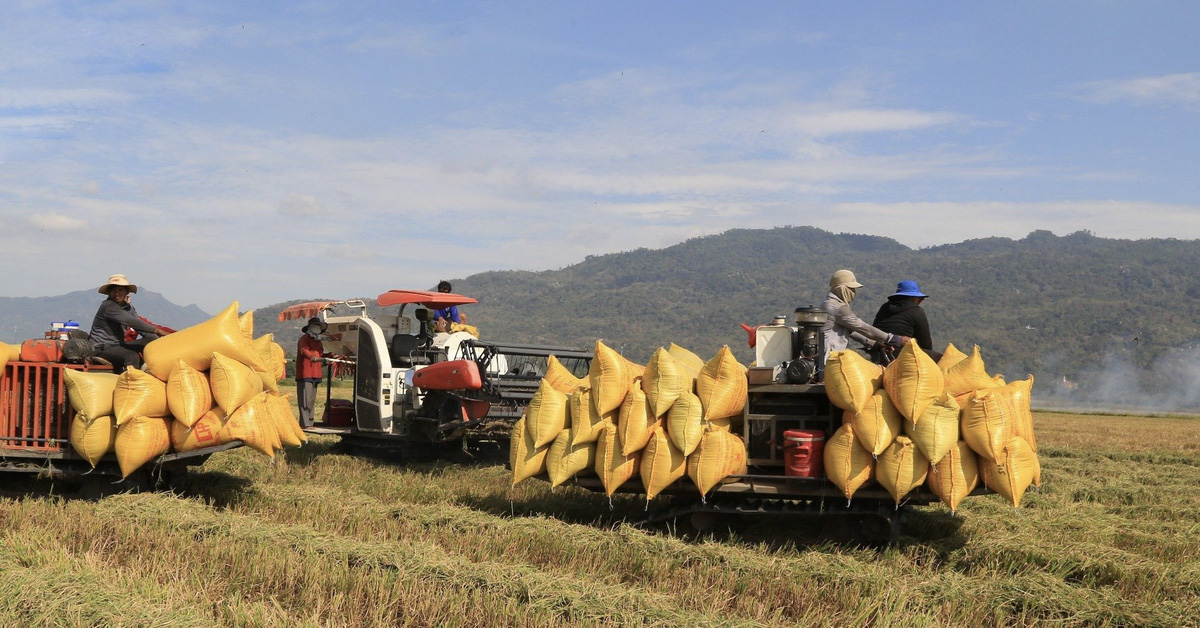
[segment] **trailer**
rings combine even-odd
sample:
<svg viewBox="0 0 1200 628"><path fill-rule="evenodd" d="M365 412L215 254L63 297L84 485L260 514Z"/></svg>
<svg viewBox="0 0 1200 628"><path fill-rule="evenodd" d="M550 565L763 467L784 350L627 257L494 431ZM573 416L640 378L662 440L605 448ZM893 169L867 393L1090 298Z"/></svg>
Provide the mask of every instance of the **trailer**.
<svg viewBox="0 0 1200 628"><path fill-rule="evenodd" d="M114 492L175 486L185 479L189 468L203 464L213 453L243 446L241 440L186 452L170 452L157 458L123 479L114 453L105 454L95 467L74 451L69 441L73 412L69 403L63 374L65 370L110 371L111 366L46 362L12 361L7 364L0 380L0 472L32 475L53 480L81 482L81 493L86 496L97 496Z"/></svg>

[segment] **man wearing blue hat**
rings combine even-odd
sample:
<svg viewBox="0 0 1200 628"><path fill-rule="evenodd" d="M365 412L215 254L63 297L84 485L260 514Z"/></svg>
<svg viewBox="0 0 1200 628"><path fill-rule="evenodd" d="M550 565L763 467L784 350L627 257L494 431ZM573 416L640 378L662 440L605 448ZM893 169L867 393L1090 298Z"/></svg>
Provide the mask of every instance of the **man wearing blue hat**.
<svg viewBox="0 0 1200 628"><path fill-rule="evenodd" d="M932 341L927 316L920 304L928 296L920 290L917 281L905 280L898 283L896 292L890 295L887 302L882 305L874 319L873 326L889 333L911 337L916 341L919 347L932 357L935 361L941 359L941 353L932 351Z"/></svg>

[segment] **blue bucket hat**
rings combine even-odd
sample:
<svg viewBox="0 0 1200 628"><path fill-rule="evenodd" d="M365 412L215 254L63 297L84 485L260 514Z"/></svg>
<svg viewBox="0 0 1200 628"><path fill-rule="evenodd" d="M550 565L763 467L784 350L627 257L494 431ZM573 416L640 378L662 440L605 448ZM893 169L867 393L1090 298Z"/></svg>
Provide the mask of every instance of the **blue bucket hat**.
<svg viewBox="0 0 1200 628"><path fill-rule="evenodd" d="M920 291L917 282L912 280L906 280L898 282L897 291L888 297L903 296L924 298L928 296Z"/></svg>

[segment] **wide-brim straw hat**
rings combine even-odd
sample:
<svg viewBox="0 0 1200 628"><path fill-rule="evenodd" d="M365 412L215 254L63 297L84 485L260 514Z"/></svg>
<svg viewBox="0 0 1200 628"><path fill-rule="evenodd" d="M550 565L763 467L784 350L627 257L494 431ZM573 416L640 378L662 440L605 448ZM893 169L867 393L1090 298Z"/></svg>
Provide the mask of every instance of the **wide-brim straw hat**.
<svg viewBox="0 0 1200 628"><path fill-rule="evenodd" d="M137 286L129 282L123 274L115 274L109 277L109 280L98 289L98 293L103 294L108 294L108 290L113 286L127 287L131 293L137 293Z"/></svg>
<svg viewBox="0 0 1200 628"><path fill-rule="evenodd" d="M326 322L317 317L311 317L305 325L305 329L306 328L314 323L320 326L321 333L325 333L328 327Z"/></svg>

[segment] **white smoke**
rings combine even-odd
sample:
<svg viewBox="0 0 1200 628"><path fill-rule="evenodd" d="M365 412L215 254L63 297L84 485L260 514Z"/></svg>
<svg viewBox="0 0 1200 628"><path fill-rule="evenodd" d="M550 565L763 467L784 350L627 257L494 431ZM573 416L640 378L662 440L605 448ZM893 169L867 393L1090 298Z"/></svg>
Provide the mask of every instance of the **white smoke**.
<svg viewBox="0 0 1200 628"><path fill-rule="evenodd" d="M1190 347L1164 351L1151 358L1146 366L1141 366L1133 351L1111 351L1104 354L1093 369L1086 369L1073 377L1061 376L1050 382L1037 381L1033 402L1038 409L1054 409L1141 413L1200 413L1200 348ZM1048 372L1058 371L1052 368Z"/></svg>

